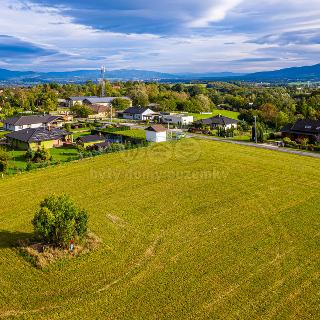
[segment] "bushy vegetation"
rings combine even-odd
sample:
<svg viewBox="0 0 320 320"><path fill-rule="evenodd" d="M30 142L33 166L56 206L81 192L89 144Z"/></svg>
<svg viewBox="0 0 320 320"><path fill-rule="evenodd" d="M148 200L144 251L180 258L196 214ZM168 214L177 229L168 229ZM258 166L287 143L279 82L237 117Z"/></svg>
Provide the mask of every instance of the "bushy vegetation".
<svg viewBox="0 0 320 320"><path fill-rule="evenodd" d="M52 195L44 199L40 204L40 209L33 218L32 222L36 236L44 243L63 247L67 247L71 240L83 239L87 232L88 226L88 213L83 209L79 209L71 199L70 197L65 194L58 196Z"/></svg>
<svg viewBox="0 0 320 320"><path fill-rule="evenodd" d="M5 149L1 148L0 149L0 172L2 172L2 173L7 171L9 165L9 161L11 157L10 155Z"/></svg>
<svg viewBox="0 0 320 320"><path fill-rule="evenodd" d="M35 151L31 149L28 149L25 155L26 160L30 162L37 163L39 163L48 162L52 160L52 157L49 150L42 147L43 148L39 148Z"/></svg>

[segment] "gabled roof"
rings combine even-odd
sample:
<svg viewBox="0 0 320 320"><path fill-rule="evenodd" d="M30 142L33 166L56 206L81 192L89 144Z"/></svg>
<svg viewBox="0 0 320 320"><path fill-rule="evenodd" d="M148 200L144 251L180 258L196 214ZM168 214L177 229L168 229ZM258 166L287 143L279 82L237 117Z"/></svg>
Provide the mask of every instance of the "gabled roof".
<svg viewBox="0 0 320 320"><path fill-rule="evenodd" d="M291 131L304 132L314 134L320 134L320 120L309 120L305 119L307 120L297 120L293 125L291 129Z"/></svg>
<svg viewBox="0 0 320 320"><path fill-rule="evenodd" d="M132 100L128 97L85 97L85 99L83 101L85 100L86 101L92 104L99 103L111 103L114 99L119 98L123 99Z"/></svg>
<svg viewBox="0 0 320 320"><path fill-rule="evenodd" d="M106 112L110 110L110 107L108 106L101 105L95 104L91 104L93 105L89 105L88 108L89 108L96 114Z"/></svg>
<svg viewBox="0 0 320 320"><path fill-rule="evenodd" d="M67 98L67 100L78 101L82 101L88 98L99 98L96 96L74 96Z"/></svg>
<svg viewBox="0 0 320 320"><path fill-rule="evenodd" d="M18 126L36 124L42 123L43 124L47 124L62 118L61 116L43 115L33 115L29 116L21 116L9 118L3 121L3 123L11 125Z"/></svg>
<svg viewBox="0 0 320 320"><path fill-rule="evenodd" d="M64 130L60 129L53 129L49 130L41 128L37 128L33 129L29 128L31 129L26 129L9 133L5 137L29 143L33 142L37 142L53 140L61 139L70 134L70 133Z"/></svg>
<svg viewBox="0 0 320 320"><path fill-rule="evenodd" d="M106 139L102 136L98 135L86 135L88 136L83 136L78 138L77 140L83 142L83 143L103 141Z"/></svg>
<svg viewBox="0 0 320 320"><path fill-rule="evenodd" d="M196 124L213 125L219 125L226 126L224 125L234 124L238 123L238 121L234 119L220 115L218 115L213 117L205 119L202 119L195 122Z"/></svg>
<svg viewBox="0 0 320 320"><path fill-rule="evenodd" d="M153 112L150 108L146 107L145 108L141 107L131 107L123 111L123 113L132 114L132 115L137 114L143 114L145 111L150 110L153 114Z"/></svg>
<svg viewBox="0 0 320 320"><path fill-rule="evenodd" d="M161 132L166 132L167 130L163 125L157 124L156 125L152 125L145 129L146 131Z"/></svg>

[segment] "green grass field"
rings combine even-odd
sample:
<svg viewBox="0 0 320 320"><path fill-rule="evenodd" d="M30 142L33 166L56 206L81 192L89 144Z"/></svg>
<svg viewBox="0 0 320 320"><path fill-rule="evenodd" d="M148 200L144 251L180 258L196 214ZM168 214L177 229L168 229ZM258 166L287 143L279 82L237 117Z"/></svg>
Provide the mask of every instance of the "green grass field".
<svg viewBox="0 0 320 320"><path fill-rule="evenodd" d="M317 159L217 142L186 139L179 142L154 145L150 147L106 155L0 179L0 289L0 319L244 319L320 319L319 300L319 260L320 167ZM79 205L87 209L90 215L89 228L105 242L98 250L73 260L59 262L42 271L36 269L20 255L15 245L17 240L29 237L32 230L31 221L41 199L53 192L68 192Z"/></svg>
<svg viewBox="0 0 320 320"><path fill-rule="evenodd" d="M147 139L146 138L146 134L145 130L139 129L130 129L132 130L119 131L115 131L112 133L135 138Z"/></svg>
<svg viewBox="0 0 320 320"><path fill-rule="evenodd" d="M239 113L237 112L225 110L214 110L213 109L212 114L202 114L190 113L188 114L194 116L194 119L195 121L198 120L209 118L220 114L227 117L234 119L238 119Z"/></svg>

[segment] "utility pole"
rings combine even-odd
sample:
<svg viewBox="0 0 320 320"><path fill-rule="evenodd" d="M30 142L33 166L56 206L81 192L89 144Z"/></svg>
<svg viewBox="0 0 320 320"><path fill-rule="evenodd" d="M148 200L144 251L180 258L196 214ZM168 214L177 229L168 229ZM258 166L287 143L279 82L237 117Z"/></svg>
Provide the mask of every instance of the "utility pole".
<svg viewBox="0 0 320 320"><path fill-rule="evenodd" d="M257 116L254 116L254 121L255 135L255 143L257 143Z"/></svg>

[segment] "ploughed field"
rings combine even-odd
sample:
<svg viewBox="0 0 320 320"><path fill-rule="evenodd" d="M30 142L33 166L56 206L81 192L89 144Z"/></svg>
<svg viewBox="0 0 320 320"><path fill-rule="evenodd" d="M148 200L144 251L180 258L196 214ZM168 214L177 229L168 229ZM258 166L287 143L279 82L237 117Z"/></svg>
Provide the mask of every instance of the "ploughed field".
<svg viewBox="0 0 320 320"><path fill-rule="evenodd" d="M320 161L316 159L211 141L200 141L189 139L116 154L110 154L6 178L0 181L0 319L276 319L319 319L319 268ZM48 193L69 193L78 205L88 209L90 229L104 241L98 250L71 260L61 261L43 270L38 270L19 254L16 244L17 240L29 237L32 231L31 220L40 202Z"/></svg>

